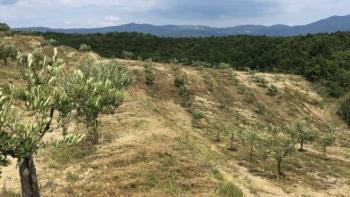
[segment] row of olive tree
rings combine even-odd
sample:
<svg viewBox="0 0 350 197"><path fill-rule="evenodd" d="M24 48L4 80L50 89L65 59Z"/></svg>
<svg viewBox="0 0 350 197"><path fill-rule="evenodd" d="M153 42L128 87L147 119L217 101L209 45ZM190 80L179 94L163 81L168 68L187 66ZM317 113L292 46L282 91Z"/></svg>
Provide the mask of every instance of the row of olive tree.
<svg viewBox="0 0 350 197"><path fill-rule="evenodd" d="M275 127L271 125L263 126L258 127L260 128L241 129L235 130L231 129L231 133L230 144L229 150L238 150L233 146L234 136L236 136L243 144L248 146L250 159L253 160L254 152L257 151L262 152L265 156L273 158L276 162L276 173L277 177L284 175L283 170L283 165L287 157L292 155L296 150L296 145L299 144L300 148L298 150L302 152L305 151L304 144L309 143L316 142L322 148L325 158L326 156L326 148L334 144L336 139L336 130L330 127L326 132L320 135L320 134L316 129L312 129L311 125L308 124L310 120L309 119L305 119L296 122L288 128L283 128Z"/></svg>
<svg viewBox="0 0 350 197"><path fill-rule="evenodd" d="M113 64L96 64L90 60L86 62L72 72L67 73L63 61L58 58L56 48L53 57L19 53L17 58L22 71L23 77L26 83L24 87L16 87L12 84L10 88L11 92L8 96L0 90L0 165L5 165L9 163L8 158L10 156L17 159L18 163L23 197L36 197L40 196L35 166L33 157L43 145L43 137L49 132L53 130L51 126L55 113L58 113L60 124L64 127L68 115L75 114L78 118L83 119L90 131L89 133L93 143L98 143L98 118L99 114L117 108L122 102L122 91L131 81L130 74L127 69L119 65ZM71 137L75 134L66 135L68 130L64 129L63 143L65 138L69 138L70 143L74 139L80 141L82 137ZM17 107L20 102L26 109L27 113L23 113L23 109ZM76 134L78 136L82 134Z"/></svg>

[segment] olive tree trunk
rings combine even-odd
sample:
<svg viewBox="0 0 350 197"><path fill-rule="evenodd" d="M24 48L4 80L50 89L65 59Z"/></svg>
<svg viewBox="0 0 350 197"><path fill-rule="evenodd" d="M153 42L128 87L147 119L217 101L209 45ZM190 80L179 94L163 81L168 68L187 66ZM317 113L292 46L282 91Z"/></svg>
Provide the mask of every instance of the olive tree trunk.
<svg viewBox="0 0 350 197"><path fill-rule="evenodd" d="M25 197L40 197L39 189L37 179L36 170L34 162L32 155L30 155L26 157L21 159L19 165L19 173L21 182L22 196Z"/></svg>

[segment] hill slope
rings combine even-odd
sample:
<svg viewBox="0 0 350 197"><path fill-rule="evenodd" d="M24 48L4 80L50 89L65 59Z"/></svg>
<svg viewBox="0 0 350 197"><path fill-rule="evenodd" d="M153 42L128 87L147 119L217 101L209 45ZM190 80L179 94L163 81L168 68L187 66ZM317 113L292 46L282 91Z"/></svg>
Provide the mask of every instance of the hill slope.
<svg viewBox="0 0 350 197"><path fill-rule="evenodd" d="M175 75L171 65L155 64L155 83L152 87L145 85L143 67L144 62L115 59L103 59L92 53L80 53L68 47L59 47L60 55L73 67L85 58L90 57L100 61L117 61L132 70L135 76L135 83L127 90L125 104L114 114L101 116L101 142L96 148L84 145L63 147L57 150L46 148L36 157L40 187L44 196L227 196L238 195L242 192L246 196L346 196L350 191L350 144L349 139L350 131L333 111L335 101L324 100L314 90L312 85L299 76L276 74L239 72L227 70L209 69L198 69L184 66L181 71L186 74L190 105L184 105L184 99L179 93L179 89L174 86ZM330 148L328 160L324 160L317 147L307 146L307 153L297 153L286 161L285 170L288 176L278 181L274 176L275 162L256 153L254 161L249 160L249 148L234 138L235 153L228 150L230 137L229 133L221 132L220 141L216 140L218 131L227 126L237 129L241 128L252 129L254 125L272 123L276 126L289 124L306 115L314 121L314 126L323 131L327 123L333 122L341 128L337 145ZM19 193L19 183L14 164L4 169L0 183L3 194ZM21 45L24 50L39 47L41 38L37 37L15 36L8 40ZM5 85L10 80L18 84L18 71L12 61L9 68L1 67L0 84ZM278 88L279 92L275 97L266 95L266 88L260 86L256 81L256 76L262 77ZM72 121L69 131L84 130L81 125L77 125ZM204 114L202 119L196 118L196 111ZM43 51L51 51L52 47L45 47ZM48 138L55 136L58 129Z"/></svg>
<svg viewBox="0 0 350 197"><path fill-rule="evenodd" d="M345 16L333 16L310 24L298 26L276 25L271 26L253 25L243 25L232 27L222 28L218 28L203 26L196 26L186 25L182 26L172 25L159 26L147 24L138 24L132 23L118 26L84 29L54 29L42 27L17 28L17 30L22 31L48 32L69 33L87 34L94 33L128 32L133 32L146 33L163 37L193 37L216 36L241 35L241 34L250 35L286 36L305 35L309 33L313 34L320 33L328 33L340 31L350 31L350 15Z"/></svg>

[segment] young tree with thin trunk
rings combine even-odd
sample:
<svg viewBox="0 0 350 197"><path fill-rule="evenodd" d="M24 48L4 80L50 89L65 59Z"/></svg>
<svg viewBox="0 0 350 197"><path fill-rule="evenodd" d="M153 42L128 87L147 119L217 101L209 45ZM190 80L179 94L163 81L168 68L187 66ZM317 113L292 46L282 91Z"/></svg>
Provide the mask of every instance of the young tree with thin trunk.
<svg viewBox="0 0 350 197"><path fill-rule="evenodd" d="M244 136L245 140L243 140L249 144L249 146L250 160L252 161L253 159L254 149L258 147L261 143L261 141L262 139L260 134L250 129L248 130L246 130Z"/></svg>
<svg viewBox="0 0 350 197"><path fill-rule="evenodd" d="M292 155L293 152L295 152L295 139L291 137L288 133L284 132L283 133L281 129L270 126L269 126L266 133L263 138L263 142L267 149L267 155L272 157L276 162L276 175L278 180L280 176L284 176L283 169L283 165L285 161L285 160L288 156Z"/></svg>
<svg viewBox="0 0 350 197"><path fill-rule="evenodd" d="M293 138L295 138L300 145L299 151L303 152L304 151L304 145L305 143L314 142L317 138L317 132L310 128L308 121L309 121L308 119L304 119L304 120L294 123L290 129L290 132Z"/></svg>
<svg viewBox="0 0 350 197"><path fill-rule="evenodd" d="M325 158L327 158L327 147L331 146L335 143L336 139L336 129L332 128L329 128L327 132L319 137L318 142L321 147Z"/></svg>
<svg viewBox="0 0 350 197"><path fill-rule="evenodd" d="M11 45L7 43L3 42L1 42L0 45L0 59L1 59L4 61L4 65L7 66L8 64L8 60L9 58L14 59L16 58L18 50L14 45Z"/></svg>
<svg viewBox="0 0 350 197"><path fill-rule="evenodd" d="M66 79L65 88L69 98L71 98L75 105L78 115L89 129L89 135L93 144L98 144L99 136L98 130L99 124L98 118L100 114L111 112L120 106L123 101L123 89L129 85L132 81L129 71L124 67L117 64L110 63L96 63L91 60L85 62Z"/></svg>

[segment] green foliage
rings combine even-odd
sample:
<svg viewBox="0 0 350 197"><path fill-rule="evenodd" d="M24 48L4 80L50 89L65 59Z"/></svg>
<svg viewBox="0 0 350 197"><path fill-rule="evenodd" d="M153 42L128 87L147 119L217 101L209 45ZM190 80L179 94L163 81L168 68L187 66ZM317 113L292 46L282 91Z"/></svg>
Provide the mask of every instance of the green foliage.
<svg viewBox="0 0 350 197"><path fill-rule="evenodd" d="M334 144L336 140L336 129L330 128L329 128L327 132L325 134L321 135L321 136L318 140L318 142L321 147L324 154L326 154L326 151L327 147L328 147Z"/></svg>
<svg viewBox="0 0 350 197"><path fill-rule="evenodd" d="M266 106L262 103L258 102L257 102L255 106L255 112L259 114L265 114L267 110Z"/></svg>
<svg viewBox="0 0 350 197"><path fill-rule="evenodd" d="M54 46L58 45L58 41L54 39L51 38L51 39L46 40L45 38L45 40L41 42L41 46Z"/></svg>
<svg viewBox="0 0 350 197"><path fill-rule="evenodd" d="M17 47L13 45L12 45L4 42L0 42L0 59L4 60L4 63L6 67L7 65L8 58L15 59L17 55L18 51Z"/></svg>
<svg viewBox="0 0 350 197"><path fill-rule="evenodd" d="M276 86L272 84L269 86L268 87L266 92L266 96L267 95L272 97L277 95L278 94L278 90L277 86Z"/></svg>
<svg viewBox="0 0 350 197"><path fill-rule="evenodd" d="M261 134L257 132L252 130L253 129L247 129L249 130L245 130L244 135L244 141L249 145L250 149L250 159L253 160L254 149L259 147L260 145L261 147L262 141L263 139Z"/></svg>
<svg viewBox="0 0 350 197"><path fill-rule="evenodd" d="M175 76L174 85L178 88L180 88L185 85L186 82L185 77L183 74L178 74Z"/></svg>
<svg viewBox="0 0 350 197"><path fill-rule="evenodd" d="M47 38L53 38L57 40L62 44L78 48L81 43L86 43L92 46L96 52L105 57L123 57L123 48L132 51L138 57L145 59L151 58L156 61L168 62L175 57L181 63L202 68L207 67L213 67L210 65L218 65L222 62L232 65L239 65L235 68L245 70L249 69L249 73L253 74L252 70L300 74L304 76L309 80L314 82L327 81L327 83L323 83L330 96L339 96L340 90L348 91L350 87L350 70L348 64L349 60L350 48L348 44L350 41L350 33L346 32L336 32L338 33L288 37L244 36L216 37L194 38L165 38L135 33L117 33L82 35L71 35L55 33L42 34Z"/></svg>
<svg viewBox="0 0 350 197"><path fill-rule="evenodd" d="M279 128L271 127L273 126L269 126L266 128L266 132L263 137L263 143L266 148L266 154L276 160L276 167L277 177L284 174L283 173L283 163L288 156L292 155L295 151L295 146L296 142L287 132L283 132L283 130Z"/></svg>
<svg viewBox="0 0 350 197"><path fill-rule="evenodd" d="M82 52L87 52L91 51L91 46L90 46L86 44L81 44L79 48L79 51Z"/></svg>
<svg viewBox="0 0 350 197"><path fill-rule="evenodd" d="M117 64L95 63L90 60L85 62L67 78L65 88L69 97L73 99L79 114L83 119L90 131L90 136L95 144L98 142L98 117L100 113L107 113L121 105L123 100L123 95L122 90L128 86L132 81L129 71L124 67Z"/></svg>
<svg viewBox="0 0 350 197"><path fill-rule="evenodd" d="M204 118L205 116L205 114L203 112L199 111L194 111L193 110L192 115L195 121L196 120L200 120Z"/></svg>
<svg viewBox="0 0 350 197"><path fill-rule="evenodd" d="M218 66L219 69L227 69L231 68L231 65L226 63L220 63Z"/></svg>
<svg viewBox="0 0 350 197"><path fill-rule="evenodd" d="M203 61L193 61L192 63L195 67L200 68L210 68L211 66L211 64Z"/></svg>
<svg viewBox="0 0 350 197"><path fill-rule="evenodd" d="M132 59L136 56L131 52L129 51L125 51L125 49L122 53L122 57L125 59Z"/></svg>
<svg viewBox="0 0 350 197"><path fill-rule="evenodd" d="M346 121L349 126L350 126L350 97L349 97L345 99L341 104L338 110L338 114Z"/></svg>
<svg viewBox="0 0 350 197"><path fill-rule="evenodd" d="M290 129L291 136L299 143L300 143L300 151L303 151L303 145L308 142L314 142L317 138L317 132L311 128L309 124L310 120L307 118L306 118L302 120L295 123L294 123Z"/></svg>
<svg viewBox="0 0 350 197"><path fill-rule="evenodd" d="M152 60L150 59L149 61L148 59L144 65L145 79L146 85L153 85L154 83L155 76L154 71L154 66Z"/></svg>
<svg viewBox="0 0 350 197"><path fill-rule="evenodd" d="M10 29L10 27L5 23L0 23L0 32L3 31L9 31Z"/></svg>
<svg viewBox="0 0 350 197"><path fill-rule="evenodd" d="M258 86L263 87L264 87L264 88L268 86L268 82L264 77L254 74L256 75L253 75L254 82L255 81L258 85Z"/></svg>
<svg viewBox="0 0 350 197"><path fill-rule="evenodd" d="M204 77L204 82L208 88L208 89L211 93L214 89L214 80L212 76L208 74L207 73Z"/></svg>
<svg viewBox="0 0 350 197"><path fill-rule="evenodd" d="M255 102L256 101L256 97L255 96L252 92L248 91L245 91L243 95L243 98L244 102L249 103L247 104L251 104Z"/></svg>

